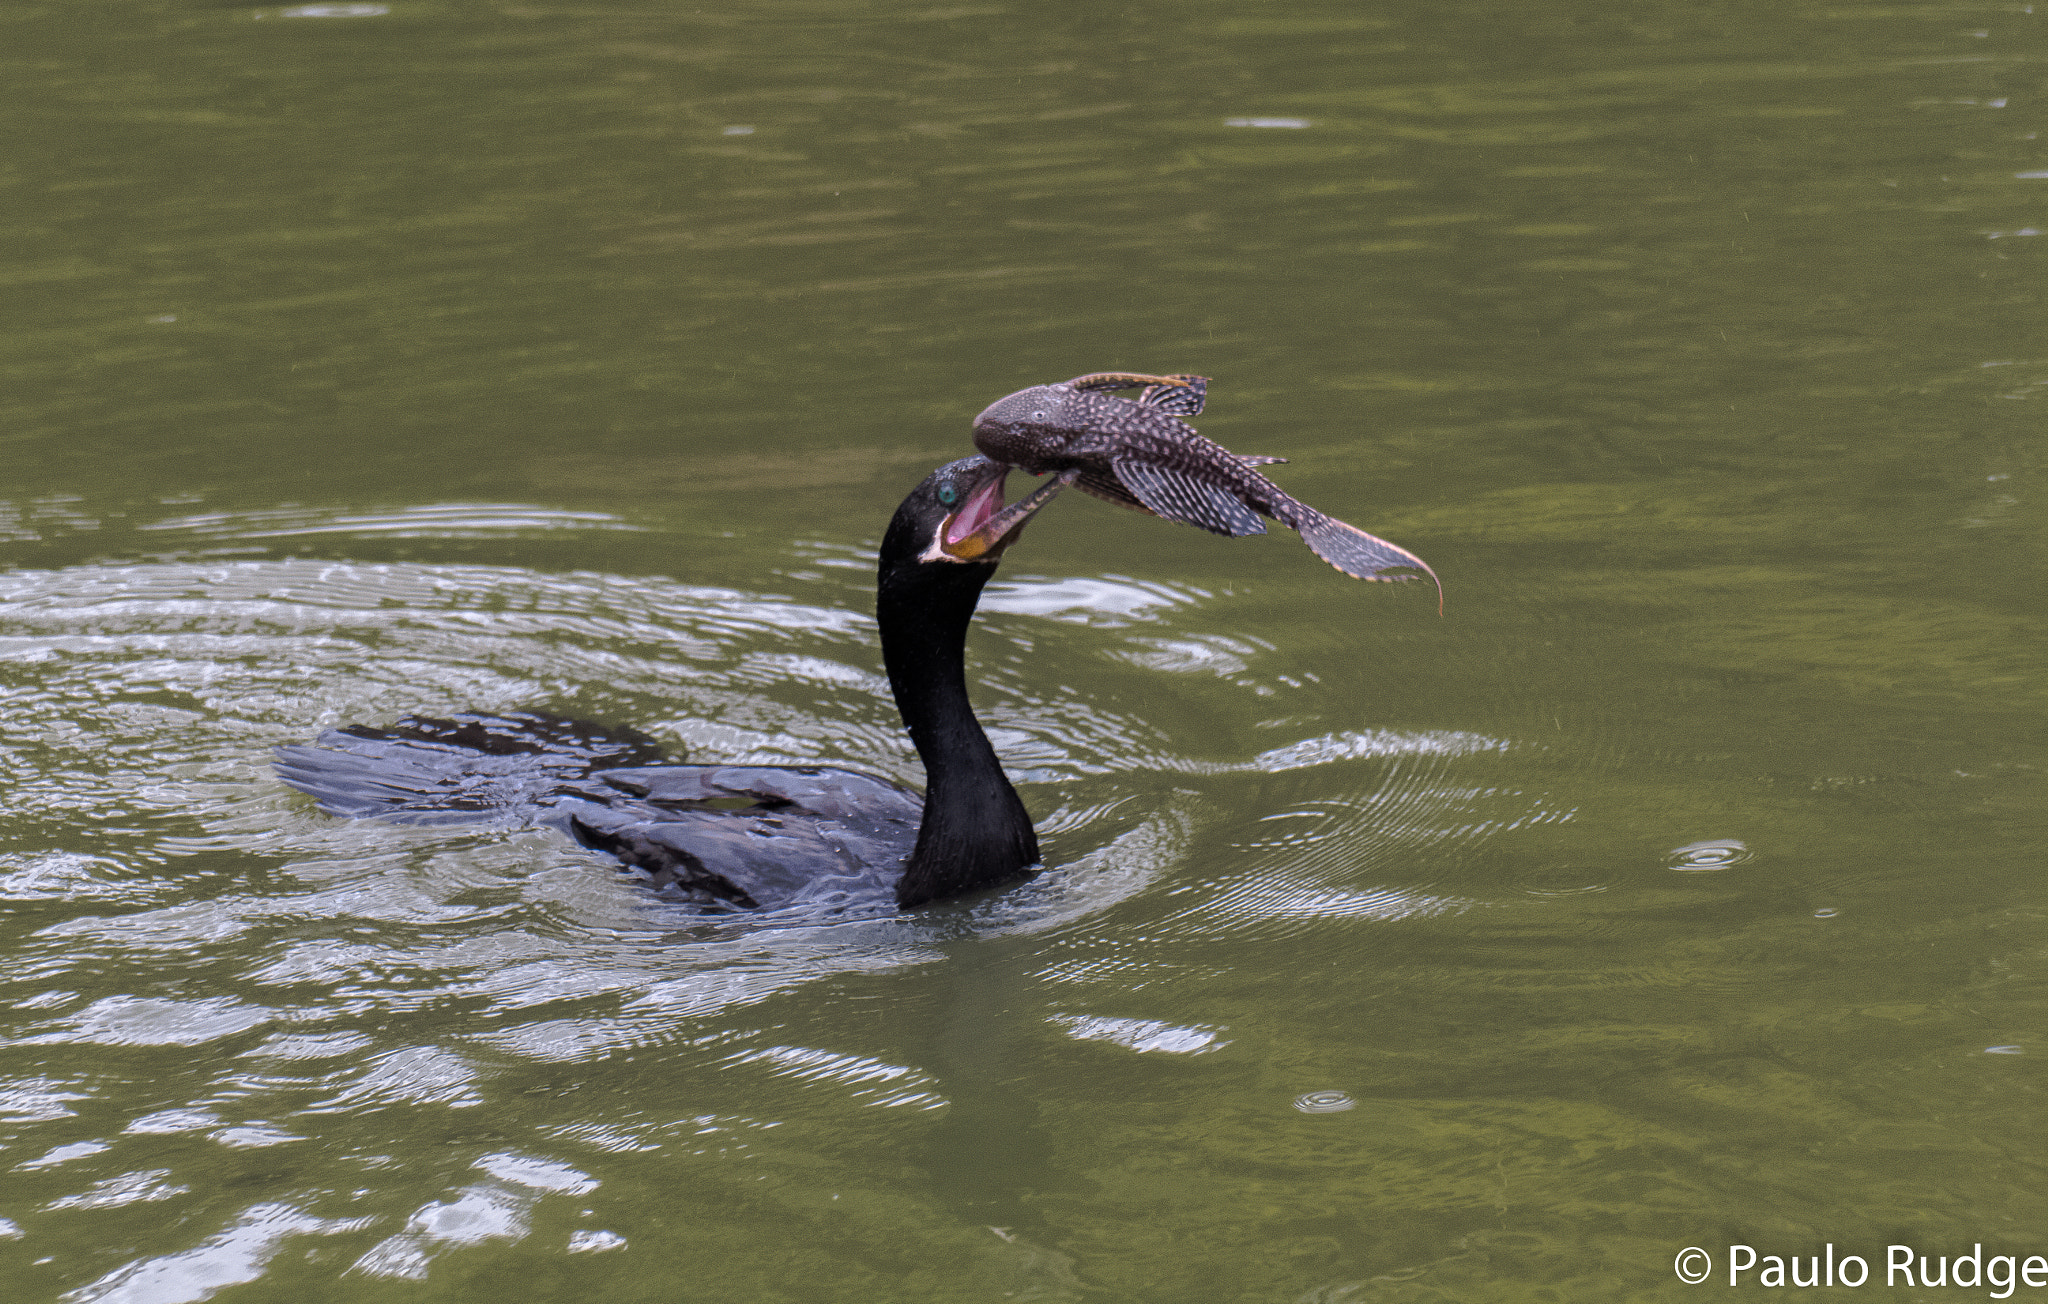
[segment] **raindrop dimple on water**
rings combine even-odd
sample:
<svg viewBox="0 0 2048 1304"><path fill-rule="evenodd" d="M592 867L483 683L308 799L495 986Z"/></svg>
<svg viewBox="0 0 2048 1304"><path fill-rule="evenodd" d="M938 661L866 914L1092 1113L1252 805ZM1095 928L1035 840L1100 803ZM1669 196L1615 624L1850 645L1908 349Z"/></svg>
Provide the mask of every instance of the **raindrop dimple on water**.
<svg viewBox="0 0 2048 1304"><path fill-rule="evenodd" d="M756 131L752 125L730 125L722 128L722 134L728 136L738 136L751 135Z"/></svg>
<svg viewBox="0 0 2048 1304"><path fill-rule="evenodd" d="M1315 1114L1343 1112L1354 1108L1356 1103L1349 1095L1341 1091L1328 1090L1305 1093L1294 1100L1294 1108L1301 1112Z"/></svg>
<svg viewBox="0 0 2048 1304"><path fill-rule="evenodd" d="M1687 844L1669 851L1669 868L1675 871L1688 872L1710 871L1724 869L1751 859L1751 853L1744 842L1733 839L1715 839Z"/></svg>
<svg viewBox="0 0 2048 1304"><path fill-rule="evenodd" d="M303 5L280 10L278 16L296 18L350 18L380 16L390 13L388 5L369 3L330 3Z"/></svg>
<svg viewBox="0 0 2048 1304"><path fill-rule="evenodd" d="M1835 917L1840 913L1837 908L1829 907L1818 908L1814 913L1814 917L1819 918L1831 918Z"/></svg>

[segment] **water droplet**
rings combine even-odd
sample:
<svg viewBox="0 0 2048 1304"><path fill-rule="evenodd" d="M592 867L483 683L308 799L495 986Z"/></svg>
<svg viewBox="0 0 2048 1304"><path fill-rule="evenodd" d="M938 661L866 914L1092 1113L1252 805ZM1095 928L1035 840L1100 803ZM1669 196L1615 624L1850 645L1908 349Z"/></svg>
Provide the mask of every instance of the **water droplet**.
<svg viewBox="0 0 2048 1304"><path fill-rule="evenodd" d="M1824 907L1814 911L1814 917L1819 918L1831 918L1836 917L1839 913L1838 909L1831 907Z"/></svg>
<svg viewBox="0 0 2048 1304"><path fill-rule="evenodd" d="M1733 839L1717 839L1688 844L1671 850L1669 868L1675 871L1692 872L1720 870L1748 860L1752 854L1743 842Z"/></svg>
<svg viewBox="0 0 2048 1304"><path fill-rule="evenodd" d="M1354 1108L1356 1103L1349 1095L1341 1091L1328 1090L1307 1093L1295 1098L1294 1107L1304 1113L1317 1114L1343 1112Z"/></svg>

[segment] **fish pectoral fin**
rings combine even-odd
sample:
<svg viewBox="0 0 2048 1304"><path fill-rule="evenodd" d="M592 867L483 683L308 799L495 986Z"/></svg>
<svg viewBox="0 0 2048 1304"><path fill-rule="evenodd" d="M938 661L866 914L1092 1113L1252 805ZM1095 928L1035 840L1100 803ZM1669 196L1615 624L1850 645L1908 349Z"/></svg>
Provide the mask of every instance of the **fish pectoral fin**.
<svg viewBox="0 0 2048 1304"><path fill-rule="evenodd" d="M1186 472L1126 456L1111 463L1119 480L1143 505L1157 515L1225 536L1238 537L1266 533L1258 512L1242 500L1233 490Z"/></svg>
<svg viewBox="0 0 2048 1304"><path fill-rule="evenodd" d="M1275 456L1234 454L1240 463L1247 466L1254 466L1274 464L1284 464L1288 462L1287 458Z"/></svg>
<svg viewBox="0 0 2048 1304"><path fill-rule="evenodd" d="M1121 484L1112 473L1104 471L1083 471L1076 481L1075 486L1084 492L1117 506L1151 515L1155 513Z"/></svg>

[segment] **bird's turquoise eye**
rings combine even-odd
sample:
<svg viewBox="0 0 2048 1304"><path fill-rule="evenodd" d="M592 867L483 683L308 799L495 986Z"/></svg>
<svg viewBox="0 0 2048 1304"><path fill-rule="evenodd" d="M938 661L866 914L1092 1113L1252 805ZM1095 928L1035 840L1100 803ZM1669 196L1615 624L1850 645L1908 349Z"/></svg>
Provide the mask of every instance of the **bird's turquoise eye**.
<svg viewBox="0 0 2048 1304"><path fill-rule="evenodd" d="M942 485L937 492L938 499L942 505L949 506L953 505L958 499L957 490L951 485Z"/></svg>

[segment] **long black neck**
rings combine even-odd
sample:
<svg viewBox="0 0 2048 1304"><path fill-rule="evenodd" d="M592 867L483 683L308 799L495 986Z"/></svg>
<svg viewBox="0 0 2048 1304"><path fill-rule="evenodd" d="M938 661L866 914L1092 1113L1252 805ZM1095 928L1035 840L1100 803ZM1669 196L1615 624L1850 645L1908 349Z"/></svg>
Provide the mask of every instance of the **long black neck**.
<svg viewBox="0 0 2048 1304"><path fill-rule="evenodd" d="M896 704L927 771L927 792L918 839L896 893L903 908L1028 877L1040 857L1031 821L971 708L965 678L965 637L982 589L995 568L993 563L918 560L916 539L899 537L898 518L883 546L878 589L878 618L885 662Z"/></svg>

